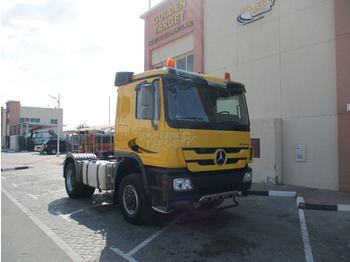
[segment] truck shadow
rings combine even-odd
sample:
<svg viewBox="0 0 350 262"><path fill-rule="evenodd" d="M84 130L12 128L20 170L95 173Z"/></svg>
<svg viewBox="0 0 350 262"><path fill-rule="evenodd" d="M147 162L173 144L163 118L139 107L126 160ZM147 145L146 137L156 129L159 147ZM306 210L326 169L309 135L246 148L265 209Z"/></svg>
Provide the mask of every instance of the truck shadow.
<svg viewBox="0 0 350 262"><path fill-rule="evenodd" d="M124 220L119 206L111 204L111 194L95 194L90 198L74 199L64 198L53 201L48 205L48 210L51 214L61 217L60 223L64 224L65 233L61 238L87 261L119 261L131 254L133 259L140 261L149 261L152 257L152 252L158 252L158 257L162 254L170 259L198 261L204 258L213 258L222 252L232 252L232 246L228 243L233 242L237 245L241 241L224 234L217 235L219 231L224 232L227 225L240 219L239 214L234 215L225 210L193 210L175 211L169 214L155 214L153 219L149 224L140 226L131 225ZM154 235L158 235L150 243L138 249L137 248ZM159 246L157 251L148 251L149 246ZM173 253L177 248L181 248L183 254ZM255 248L254 243L246 243L249 248ZM212 252L205 246L211 242ZM188 242L196 242L195 246L188 246ZM216 244L218 245L218 249L213 248ZM223 243L216 242L222 239ZM241 248L247 249L247 246Z"/></svg>

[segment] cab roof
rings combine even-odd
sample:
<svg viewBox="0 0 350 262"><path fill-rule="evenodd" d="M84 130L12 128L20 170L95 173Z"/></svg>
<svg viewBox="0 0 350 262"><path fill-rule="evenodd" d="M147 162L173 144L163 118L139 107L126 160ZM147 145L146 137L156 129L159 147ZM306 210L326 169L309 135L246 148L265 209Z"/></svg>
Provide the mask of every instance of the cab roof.
<svg viewBox="0 0 350 262"><path fill-rule="evenodd" d="M241 83L212 76L204 74L190 72L188 71L172 68L164 67L166 68L152 70L144 72L137 74L132 73L134 72L117 72L115 79L115 86L120 86L136 81L153 77L164 75L173 75L189 79L195 79L205 81L209 84L212 83L230 84L232 85L239 86L245 90L244 85Z"/></svg>

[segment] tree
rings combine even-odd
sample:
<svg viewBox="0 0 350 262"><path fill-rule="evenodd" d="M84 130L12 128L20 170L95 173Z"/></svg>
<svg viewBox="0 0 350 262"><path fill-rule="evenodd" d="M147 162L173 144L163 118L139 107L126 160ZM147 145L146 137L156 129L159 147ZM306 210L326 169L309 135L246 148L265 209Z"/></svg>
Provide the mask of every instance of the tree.
<svg viewBox="0 0 350 262"><path fill-rule="evenodd" d="M78 124L80 125L76 128L79 129L88 128L89 127L84 121L84 124Z"/></svg>

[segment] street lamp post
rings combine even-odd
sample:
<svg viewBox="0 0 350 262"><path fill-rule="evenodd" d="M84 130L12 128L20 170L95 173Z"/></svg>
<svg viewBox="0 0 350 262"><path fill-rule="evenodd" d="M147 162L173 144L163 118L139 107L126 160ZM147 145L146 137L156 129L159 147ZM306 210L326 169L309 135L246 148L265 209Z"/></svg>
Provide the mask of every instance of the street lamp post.
<svg viewBox="0 0 350 262"><path fill-rule="evenodd" d="M59 157L60 145L60 131L59 120L59 116L58 114L57 125L58 129L57 134L57 150L56 154L58 154L55 156ZM48 95L52 98L57 101L58 105L58 111L60 108L60 93L58 93L58 99L55 97L50 95Z"/></svg>

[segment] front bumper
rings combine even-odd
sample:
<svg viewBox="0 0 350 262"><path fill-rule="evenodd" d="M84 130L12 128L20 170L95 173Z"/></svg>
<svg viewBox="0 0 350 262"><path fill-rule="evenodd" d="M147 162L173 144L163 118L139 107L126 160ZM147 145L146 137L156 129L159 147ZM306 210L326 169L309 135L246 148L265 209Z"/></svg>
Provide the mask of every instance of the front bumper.
<svg viewBox="0 0 350 262"><path fill-rule="evenodd" d="M246 172L252 172L251 168L247 166L245 168L237 170L230 170L222 172L212 172L190 173L184 169L176 170L167 169L163 170L162 174L158 174L158 177L161 177L161 197L163 202L169 202L167 203L186 201L194 203L199 201L204 202L213 201L234 196L246 196L251 186L251 181L242 182ZM175 178L188 178L192 181L193 188L192 190L174 191L173 182Z"/></svg>

